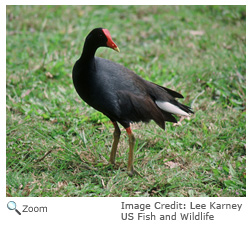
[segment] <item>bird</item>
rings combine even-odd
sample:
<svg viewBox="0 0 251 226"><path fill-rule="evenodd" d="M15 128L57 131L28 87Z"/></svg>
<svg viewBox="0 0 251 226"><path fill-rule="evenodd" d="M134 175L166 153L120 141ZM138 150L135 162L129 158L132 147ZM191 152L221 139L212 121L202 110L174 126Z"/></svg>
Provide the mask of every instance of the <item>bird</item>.
<svg viewBox="0 0 251 226"><path fill-rule="evenodd" d="M193 113L191 108L178 102L175 98L184 98L181 94L168 88L162 86L151 82L144 79L129 69L117 63L104 58L95 57L96 50L100 47L107 47L119 52L119 48L112 39L111 35L108 29L99 27L92 30L87 36L85 40L82 52L79 59L75 63L73 67L72 74L73 83L77 93L86 103L109 118L114 126L113 139L110 156L109 164L115 164L115 159L121 132L118 123L124 127L127 133L129 140L129 152L128 157L127 172L129 176L133 176L137 172L133 167L134 155L135 137L131 127L131 123L136 123L141 121L147 123L151 120L155 121L159 127L165 130L165 121L176 123L177 121L174 115L183 116L188 116Z"/></svg>

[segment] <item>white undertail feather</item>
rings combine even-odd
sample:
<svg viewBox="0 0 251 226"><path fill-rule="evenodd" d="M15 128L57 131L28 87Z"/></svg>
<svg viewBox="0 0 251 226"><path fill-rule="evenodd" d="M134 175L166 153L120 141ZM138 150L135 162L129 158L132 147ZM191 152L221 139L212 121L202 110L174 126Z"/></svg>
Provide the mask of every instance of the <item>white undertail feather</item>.
<svg viewBox="0 0 251 226"><path fill-rule="evenodd" d="M185 116L189 116L189 114L181 109L179 107L168 102L160 101L155 101L155 102L159 108L163 110L164 111L174 114Z"/></svg>

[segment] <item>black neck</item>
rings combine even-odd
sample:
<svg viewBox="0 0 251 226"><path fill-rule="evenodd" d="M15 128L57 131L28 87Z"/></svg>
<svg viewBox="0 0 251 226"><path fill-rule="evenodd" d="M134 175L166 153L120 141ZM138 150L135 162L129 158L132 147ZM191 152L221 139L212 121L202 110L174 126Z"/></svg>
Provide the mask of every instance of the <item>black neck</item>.
<svg viewBox="0 0 251 226"><path fill-rule="evenodd" d="M95 53L98 47L95 45L92 44L94 43L90 43L90 42L86 40L83 48L83 51L79 60L81 61L85 61L85 62L93 60L94 58Z"/></svg>

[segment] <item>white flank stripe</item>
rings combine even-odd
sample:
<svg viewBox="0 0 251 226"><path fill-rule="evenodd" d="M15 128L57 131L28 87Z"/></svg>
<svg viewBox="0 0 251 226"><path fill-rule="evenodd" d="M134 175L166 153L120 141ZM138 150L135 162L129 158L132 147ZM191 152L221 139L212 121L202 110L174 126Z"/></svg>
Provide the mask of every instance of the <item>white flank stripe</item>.
<svg viewBox="0 0 251 226"><path fill-rule="evenodd" d="M167 112L171 113L185 116L189 116L190 115L175 105L172 104L168 102L160 101L156 101L157 106L161 109Z"/></svg>

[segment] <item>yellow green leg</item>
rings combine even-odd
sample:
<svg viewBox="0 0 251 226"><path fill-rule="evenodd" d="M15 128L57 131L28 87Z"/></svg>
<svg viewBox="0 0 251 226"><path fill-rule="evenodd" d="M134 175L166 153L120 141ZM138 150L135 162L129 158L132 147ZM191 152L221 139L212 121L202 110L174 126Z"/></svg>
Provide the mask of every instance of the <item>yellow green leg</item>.
<svg viewBox="0 0 251 226"><path fill-rule="evenodd" d="M117 148L119 141L121 132L117 123L118 122L112 122L114 126L115 129L113 134L114 138L111 152L110 157L110 162L111 164L115 164L115 159Z"/></svg>
<svg viewBox="0 0 251 226"><path fill-rule="evenodd" d="M128 163L127 172L128 170L128 175L131 176L134 174L134 166L133 168L134 154L135 138L132 132L130 127L126 128L126 129L129 139L129 148Z"/></svg>

